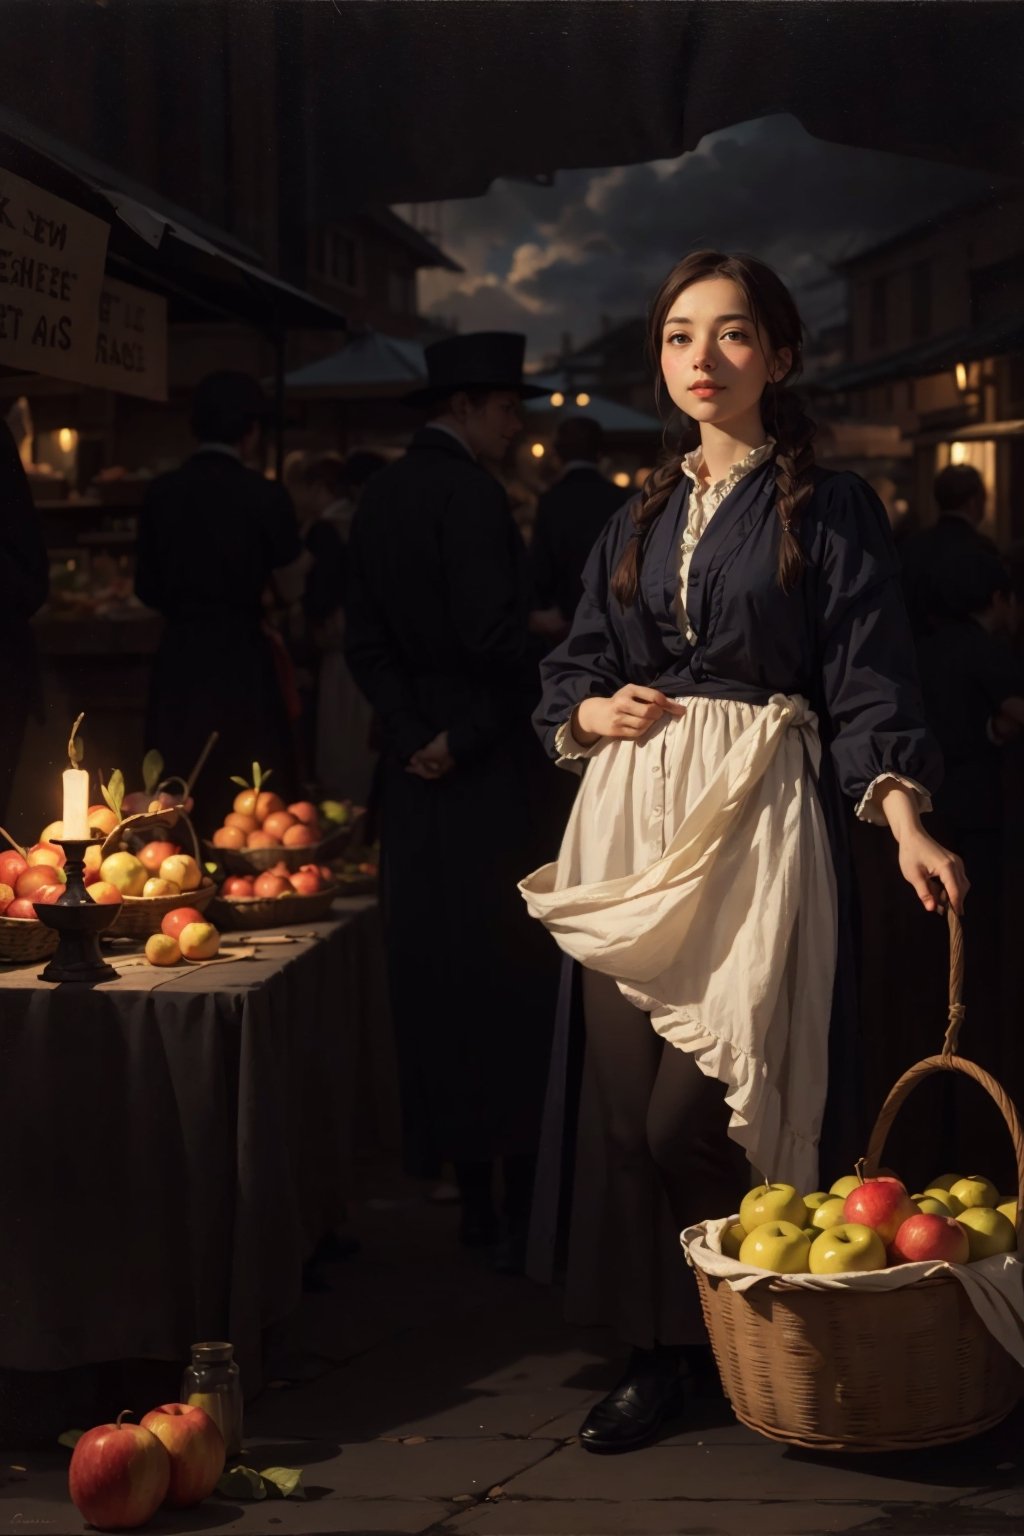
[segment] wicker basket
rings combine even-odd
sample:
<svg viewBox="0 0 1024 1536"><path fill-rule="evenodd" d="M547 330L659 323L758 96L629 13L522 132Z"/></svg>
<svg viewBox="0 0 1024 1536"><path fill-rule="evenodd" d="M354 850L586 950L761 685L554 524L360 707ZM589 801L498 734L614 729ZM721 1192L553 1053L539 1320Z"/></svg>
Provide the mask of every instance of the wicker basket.
<svg viewBox="0 0 1024 1536"><path fill-rule="evenodd" d="M24 919L11 919L0 915L0 963L28 964L50 956L56 951L59 936L57 932L46 927L38 920Z"/></svg>
<svg viewBox="0 0 1024 1536"><path fill-rule="evenodd" d="M339 893L338 888L332 885L312 895L305 895L293 892L274 898L232 898L218 897L211 907L209 915L217 927L224 931L267 929L321 920L328 916L334 899Z"/></svg>
<svg viewBox="0 0 1024 1536"><path fill-rule="evenodd" d="M949 1273L885 1292L855 1289L817 1291L788 1284L784 1278L740 1292L695 1265L703 1312L723 1385L738 1419L769 1438L820 1451L873 1452L943 1445L972 1437L1004 1420L1024 1394L1024 1373L982 1323L957 1279ZM1011 1135L1018 1168L1018 1247L1024 1252L1024 1135L1016 1108L1000 1086L979 1066L955 1055L962 1010L963 951L960 924L951 910L950 1023L942 1053L919 1062L897 1080L874 1125L864 1166L870 1176L878 1171L886 1137L903 1102L918 1083L938 1072L959 1072L983 1086L1001 1112Z"/></svg>
<svg viewBox="0 0 1024 1536"><path fill-rule="evenodd" d="M197 889L163 897L124 897L118 908L117 917L105 936L109 938L127 938L144 939L160 931L163 918L168 913L183 907L190 907L204 913L216 894L216 886L210 881L206 881Z"/></svg>
<svg viewBox="0 0 1024 1536"><path fill-rule="evenodd" d="M349 848L358 844L363 832L365 813L361 811L348 823L332 832L317 845L298 847L275 846L270 848L240 849L236 850L219 847L204 839L203 849L205 860L219 863L228 874L246 875L263 873L281 862L293 873L306 864L324 865L343 856Z"/></svg>

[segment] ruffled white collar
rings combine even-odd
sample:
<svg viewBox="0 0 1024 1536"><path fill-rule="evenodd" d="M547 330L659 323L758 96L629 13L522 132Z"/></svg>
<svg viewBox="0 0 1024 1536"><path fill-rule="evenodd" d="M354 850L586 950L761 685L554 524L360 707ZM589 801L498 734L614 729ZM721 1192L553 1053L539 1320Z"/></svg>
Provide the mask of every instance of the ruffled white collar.
<svg viewBox="0 0 1024 1536"><path fill-rule="evenodd" d="M682 470L703 494L715 493L716 499L720 499L743 477L768 459L776 447L776 440L769 436L764 443L750 450L748 454L731 466L725 477L709 486L704 486L699 473L703 460L703 448L699 445L684 457L681 463Z"/></svg>

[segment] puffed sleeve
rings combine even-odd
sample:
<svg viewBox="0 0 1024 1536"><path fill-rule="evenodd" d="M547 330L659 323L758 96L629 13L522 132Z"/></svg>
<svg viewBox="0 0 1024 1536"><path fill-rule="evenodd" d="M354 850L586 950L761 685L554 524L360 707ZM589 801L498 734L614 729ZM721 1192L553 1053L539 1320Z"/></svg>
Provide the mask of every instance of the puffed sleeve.
<svg viewBox="0 0 1024 1536"><path fill-rule="evenodd" d="M832 476L814 495L823 500L812 563L816 580L816 620L823 695L831 726L831 751L841 789L857 802L857 814L866 820L884 825L883 813L874 802L874 792L883 782L895 779L917 792L920 810L928 810L942 777L941 757L926 724L913 643L901 582L899 562L885 509L872 489L855 474Z"/></svg>
<svg viewBox="0 0 1024 1536"><path fill-rule="evenodd" d="M610 696L627 682L621 645L609 619L610 581L620 550L624 513L612 518L592 550L582 575L583 591L568 637L541 661L542 698L532 721L549 755L570 767L573 759L587 756L587 749L574 745L568 725L575 707L589 696Z"/></svg>

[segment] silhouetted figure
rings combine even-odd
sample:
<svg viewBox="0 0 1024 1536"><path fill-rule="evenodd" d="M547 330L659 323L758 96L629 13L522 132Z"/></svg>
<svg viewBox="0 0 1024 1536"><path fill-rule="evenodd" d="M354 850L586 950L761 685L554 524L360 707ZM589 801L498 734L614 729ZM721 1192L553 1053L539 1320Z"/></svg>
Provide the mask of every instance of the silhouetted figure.
<svg viewBox="0 0 1024 1536"><path fill-rule="evenodd" d="M229 782L230 774L248 775L253 760L274 772L270 788L287 799L295 793L294 742L285 700L283 672L263 611L268 588L286 605L300 597L305 568L294 510L286 491L246 464L261 454L268 403L258 383L244 374L225 372L204 378L193 399L192 426L200 446L186 464L152 482L139 520L136 589L141 600L164 615L166 623L152 672L145 744L161 751L169 769L187 774L212 730L221 734L203 773L202 803L212 820L228 809L236 790Z"/></svg>
<svg viewBox="0 0 1024 1536"><path fill-rule="evenodd" d="M560 421L553 446L561 470L555 483L540 497L530 552L535 588L535 605L540 612L557 609L566 631L582 595L582 572L594 544L615 511L628 499L628 494L607 479L598 466L604 450L604 433L594 419L579 415Z"/></svg>
<svg viewBox="0 0 1024 1536"><path fill-rule="evenodd" d="M4 722L0 737L0 822L5 818L27 720L39 697L38 661L30 620L46 601L48 590L48 562L42 525L14 439L5 423L0 419L0 653L4 658Z"/></svg>
<svg viewBox="0 0 1024 1536"><path fill-rule="evenodd" d="M984 571L996 546L979 531L984 518L985 504L984 486L978 471L968 465L950 465L940 472L934 483L934 493L939 512L937 521L930 527L903 540L900 547L905 597L915 635L922 635L958 615L949 609L944 596L963 570Z"/></svg>

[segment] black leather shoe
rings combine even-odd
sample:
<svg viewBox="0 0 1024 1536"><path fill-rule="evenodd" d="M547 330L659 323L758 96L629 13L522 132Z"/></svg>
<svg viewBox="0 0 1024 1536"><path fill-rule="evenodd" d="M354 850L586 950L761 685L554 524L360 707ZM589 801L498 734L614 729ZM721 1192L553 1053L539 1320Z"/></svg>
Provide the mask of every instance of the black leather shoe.
<svg viewBox="0 0 1024 1536"><path fill-rule="evenodd" d="M597 1454L614 1454L638 1449L651 1443L664 1423L682 1410L685 1392L677 1358L636 1351L626 1374L613 1390L589 1412L580 1430L580 1442L584 1449Z"/></svg>

